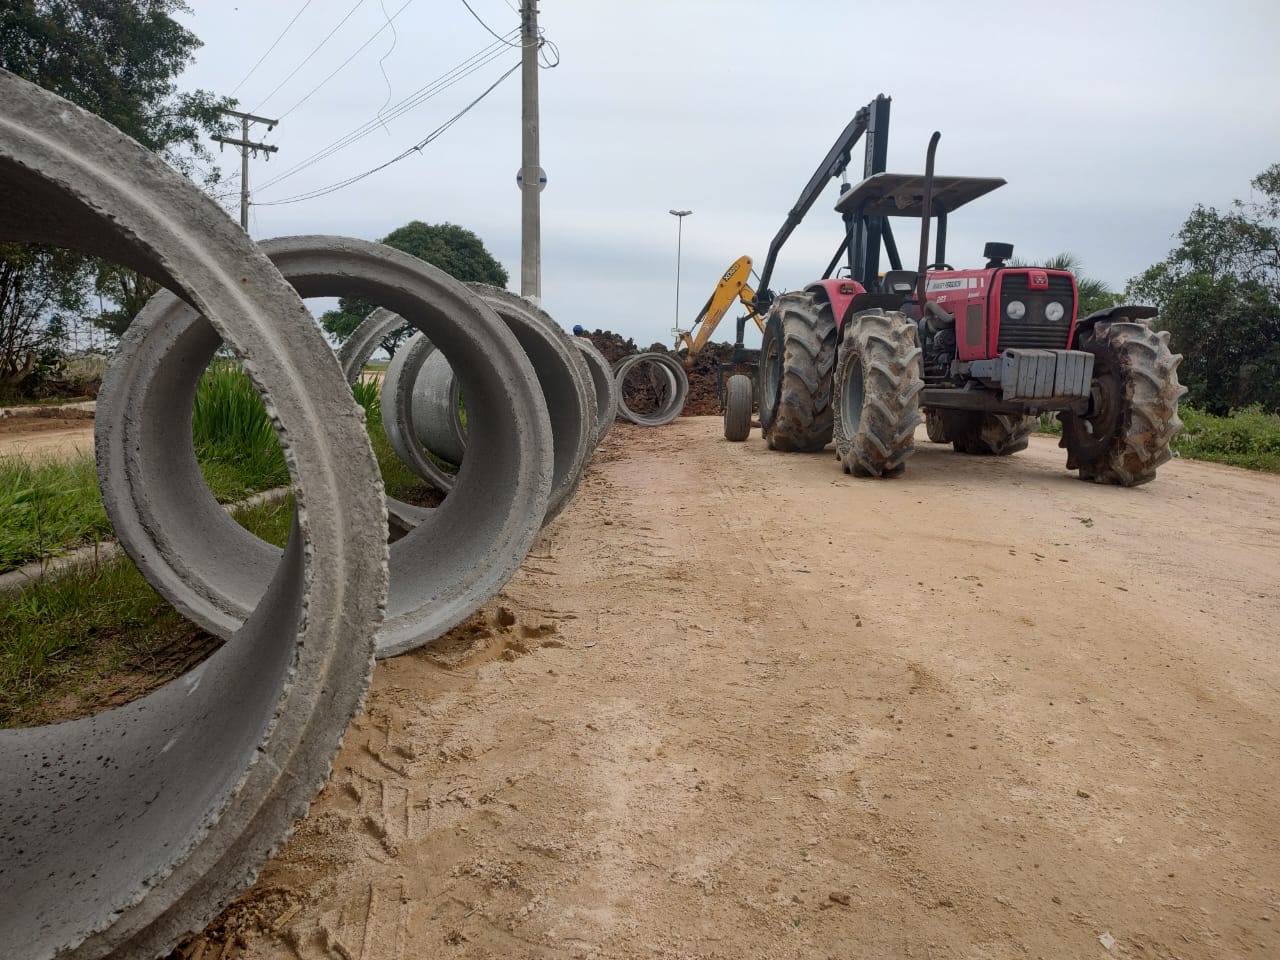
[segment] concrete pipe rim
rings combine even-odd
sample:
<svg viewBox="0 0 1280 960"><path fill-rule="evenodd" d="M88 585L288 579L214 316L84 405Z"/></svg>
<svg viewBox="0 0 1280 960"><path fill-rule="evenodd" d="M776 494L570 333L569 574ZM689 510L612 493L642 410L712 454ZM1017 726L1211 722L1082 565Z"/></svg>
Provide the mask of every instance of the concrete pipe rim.
<svg viewBox="0 0 1280 960"><path fill-rule="evenodd" d="M351 296L383 304L429 335L438 348L459 356L463 389L480 403L500 411L471 433L477 456L461 464L458 487L391 546L385 620L376 635L376 656L391 656L419 647L466 619L504 586L527 554L546 508L551 476L549 418L527 358L506 326L464 286L418 258L367 241L317 236L267 240L259 246L302 296ZM167 568L161 593L196 622L215 633L227 632L241 622L278 560L278 552L214 508L206 485L183 500L187 513L163 526L135 523L135 549L153 565ZM169 364L191 383L212 349L193 332L207 323L183 304L169 303L145 309L135 323L162 330ZM169 403L153 429L159 435L181 429L175 419L182 412ZM158 439L135 435L127 441L134 450L155 449ZM125 440L117 435L99 440L104 448L118 448ZM193 453L183 448L180 469L189 469ZM144 504L128 504L135 513L145 514Z"/></svg>
<svg viewBox="0 0 1280 960"><path fill-rule="evenodd" d="M298 509L286 561L245 628L197 668L134 703L61 724L0 732L0 885L11 892L0 918L0 943L25 958L166 954L186 933L199 929L255 877L326 779L338 745L368 686L387 579L384 512L376 466L356 407L324 341L301 301L238 226L185 178L101 119L0 69L0 176L7 202L0 206L0 238L76 248L141 271L204 309L243 360L284 437L286 461L297 484ZM337 450L349 450L341 470L323 469ZM281 319L297 317L297 334L281 334ZM332 414L325 423L310 415L318 403Z"/></svg>
<svg viewBox="0 0 1280 960"><path fill-rule="evenodd" d="M495 286L474 282L467 285L509 325L529 358L548 406L553 436L553 488L542 526L549 523L564 510L577 492L594 446L597 429L595 399L589 371L581 354L573 349L562 329L547 313L529 300Z"/></svg>
<svg viewBox="0 0 1280 960"><path fill-rule="evenodd" d="M611 430L618 415L618 406L619 394L613 371L603 354L593 343L582 337L576 336L572 338L575 346L583 355L587 363L596 395L598 427L596 441L597 445L602 442Z"/></svg>
<svg viewBox="0 0 1280 960"><path fill-rule="evenodd" d="M365 318L338 351L339 363L349 384L354 385L363 373L363 368L380 346L383 338L408 324L401 316L383 307L376 307ZM384 430L393 449L407 466L443 494L447 494L453 485L456 476L443 470L400 437L398 422L393 421L389 427L384 417ZM386 500L389 514L407 530L425 518L424 509L389 496ZM386 392L386 377L385 372L379 392Z"/></svg>
<svg viewBox="0 0 1280 960"><path fill-rule="evenodd" d="M382 424L392 449L403 463L418 476L432 484L441 493L449 493L456 484L457 474L448 472L433 461L414 426L413 410L415 389L429 361L443 361L443 357L424 334L418 333L400 345L389 364L383 381L381 411ZM457 405L461 389L446 362L449 380L444 386L446 415L455 422L447 428L458 448L465 447L465 437L458 419Z"/></svg>
<svg viewBox="0 0 1280 960"><path fill-rule="evenodd" d="M615 381L618 387L620 415L634 424L642 426L661 426L671 423L680 416L686 403L689 389L687 375L682 365L667 353L647 352L626 357L617 366ZM631 370L643 363L654 364L664 371L672 386L671 395L664 406L650 414L640 414L630 409L626 402L624 394L624 383Z"/></svg>

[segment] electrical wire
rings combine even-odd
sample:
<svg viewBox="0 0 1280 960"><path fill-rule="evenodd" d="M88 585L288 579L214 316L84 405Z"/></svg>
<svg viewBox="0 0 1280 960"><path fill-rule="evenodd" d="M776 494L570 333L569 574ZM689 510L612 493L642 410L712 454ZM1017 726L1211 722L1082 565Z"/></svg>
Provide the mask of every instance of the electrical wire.
<svg viewBox="0 0 1280 960"><path fill-rule="evenodd" d="M300 70L313 58L366 0L356 0L355 3L339 22L285 78L250 112L255 114Z"/></svg>
<svg viewBox="0 0 1280 960"><path fill-rule="evenodd" d="M235 87L230 91L233 96L262 64L292 27L299 18L311 4L314 0L307 0L273 42L267 50Z"/></svg>
<svg viewBox="0 0 1280 960"><path fill-rule="evenodd" d="M284 119L308 100L331 80L384 31L390 25L390 21L395 20L415 0L408 0L389 18L388 22L372 35L345 60L335 69L292 106L280 115L279 119Z"/></svg>
<svg viewBox="0 0 1280 960"><path fill-rule="evenodd" d="M491 35L497 39L502 40L500 36L488 26L485 22L475 11L468 2L468 0L461 0L461 2L475 20ZM503 40L506 43L510 46L518 48L523 47L523 43L518 44Z"/></svg>
<svg viewBox="0 0 1280 960"><path fill-rule="evenodd" d="M387 88L385 99L378 111L379 121L383 111L390 102L392 95L392 87L390 79L385 70L385 60L393 54L398 44L398 35L392 23L392 19L386 12L385 0L379 0L380 8L386 22L385 26L392 28L392 46L379 61L379 68ZM374 36L382 33L381 28ZM385 130L385 122L383 126Z"/></svg>
<svg viewBox="0 0 1280 960"><path fill-rule="evenodd" d="M483 92L460 111L429 134L423 140L382 164L340 182L283 200L254 204L258 206L272 206L290 204L318 198L328 195L362 180L392 165L421 150L441 135L473 108L507 78L520 69L521 64L517 63L505 72Z"/></svg>
<svg viewBox="0 0 1280 960"><path fill-rule="evenodd" d="M386 112L368 121L277 175L257 188L260 192L337 153L385 125L386 121L393 120L415 108L504 54L506 49L501 43L491 43L480 51L409 95Z"/></svg>

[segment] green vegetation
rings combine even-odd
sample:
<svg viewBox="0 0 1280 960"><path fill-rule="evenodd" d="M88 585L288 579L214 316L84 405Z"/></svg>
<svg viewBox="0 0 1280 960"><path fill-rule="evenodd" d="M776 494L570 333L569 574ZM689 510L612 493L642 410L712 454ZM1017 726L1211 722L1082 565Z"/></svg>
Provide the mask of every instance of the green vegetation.
<svg viewBox="0 0 1280 960"><path fill-rule="evenodd" d="M1173 447L1182 457L1228 464L1261 471L1280 472L1280 415L1266 412L1257 404L1225 416L1219 416L1186 407L1179 409L1185 428L1173 443Z"/></svg>
<svg viewBox="0 0 1280 960"><path fill-rule="evenodd" d="M151 589L127 557L118 555L102 562L71 569L44 579L17 595L0 597L0 728L68 719L67 713L90 712L135 698L188 670L219 646L219 641L187 622ZM236 519L260 537L282 546L288 539L293 507L291 497L278 502L237 511ZM84 708L67 710L68 701Z"/></svg>
<svg viewBox="0 0 1280 960"><path fill-rule="evenodd" d="M1280 413L1280 164L1272 165L1252 181L1253 200L1235 202L1227 213L1198 205L1178 233L1180 246L1129 284L1130 299L1155 304L1160 310L1159 325L1171 332L1173 348L1185 356L1178 375L1188 389L1187 404L1219 416L1257 404L1267 411Z"/></svg>
<svg viewBox="0 0 1280 960"><path fill-rule="evenodd" d="M68 463L29 463L19 458L0 459L0 556L0 573L15 568L33 560L57 554L69 545L94 542L110 535L110 526L100 498L94 461L87 457Z"/></svg>
<svg viewBox="0 0 1280 960"><path fill-rule="evenodd" d="M216 360L204 373L198 386L192 416L192 432L198 459L207 482L221 503L234 501L256 492L288 484L289 476L284 457L261 399L247 374L233 363Z"/></svg>
<svg viewBox="0 0 1280 960"><path fill-rule="evenodd" d="M207 138L211 133L228 132L229 120L219 113L236 102L202 90L180 91L174 81L193 60L202 42L176 19L191 10L182 0L116 0L90 3L83 0L21 0L0 5L0 66L102 117L185 174L213 189L220 178ZM57 354L68 348L71 330L86 321L119 335L156 288L155 283L115 264L37 245L0 244L0 385L25 394ZM94 299L100 305L95 315L86 316Z"/></svg>

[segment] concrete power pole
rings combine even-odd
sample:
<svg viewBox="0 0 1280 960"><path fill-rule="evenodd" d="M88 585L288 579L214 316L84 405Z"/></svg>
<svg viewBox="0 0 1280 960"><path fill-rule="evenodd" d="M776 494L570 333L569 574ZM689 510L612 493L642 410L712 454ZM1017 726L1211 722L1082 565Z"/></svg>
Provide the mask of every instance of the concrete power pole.
<svg viewBox="0 0 1280 960"><path fill-rule="evenodd" d="M279 121L230 110L222 110L222 114L239 118L242 122L242 135L239 140L213 134L212 139L220 143L239 147L242 155L241 188L241 225L247 234L249 227L248 210L249 206L249 155L251 149L256 157L257 151L261 151L269 157L270 153L277 152L278 147L261 143L249 141L249 123L265 123L269 133Z"/></svg>
<svg viewBox="0 0 1280 960"><path fill-rule="evenodd" d="M540 255L540 192L545 187L546 177L540 166L539 147L539 131L538 62L539 44L536 0L521 0L522 86L522 165L519 179L522 193L521 276L521 295L539 302L541 298Z"/></svg>

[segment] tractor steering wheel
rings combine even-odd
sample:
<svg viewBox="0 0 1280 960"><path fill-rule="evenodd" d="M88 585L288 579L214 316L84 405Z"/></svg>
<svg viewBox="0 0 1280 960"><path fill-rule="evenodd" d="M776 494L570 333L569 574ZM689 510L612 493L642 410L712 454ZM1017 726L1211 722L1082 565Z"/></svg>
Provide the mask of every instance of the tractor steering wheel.
<svg viewBox="0 0 1280 960"><path fill-rule="evenodd" d="M935 269L947 271L954 271L955 268L946 263L941 262L937 262L926 265L925 269L926 273L928 270Z"/></svg>

